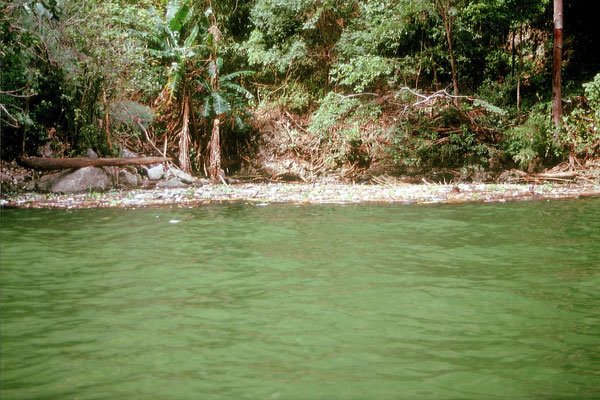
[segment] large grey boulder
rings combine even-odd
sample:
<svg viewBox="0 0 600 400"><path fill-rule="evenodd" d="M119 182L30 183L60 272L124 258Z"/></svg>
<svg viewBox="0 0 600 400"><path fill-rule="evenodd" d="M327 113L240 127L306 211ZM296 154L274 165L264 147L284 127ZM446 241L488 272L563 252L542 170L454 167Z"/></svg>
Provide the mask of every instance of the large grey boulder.
<svg viewBox="0 0 600 400"><path fill-rule="evenodd" d="M58 177L52 185L50 189L51 192L66 193L73 193L89 191L103 191L112 186L111 179L103 169L94 167L84 167ZM38 188L41 186L38 182Z"/></svg>
<svg viewBox="0 0 600 400"><path fill-rule="evenodd" d="M187 184L191 184L195 182L196 182L196 178L195 178L191 175L180 170L175 168L169 168L169 169L165 175L165 179L166 177L168 179L173 177L176 178L183 183Z"/></svg>
<svg viewBox="0 0 600 400"><path fill-rule="evenodd" d="M56 173L42 176L37 182L35 186L37 187L37 191L45 193L52 191L52 187L63 177L73 172L72 168Z"/></svg>
<svg viewBox="0 0 600 400"><path fill-rule="evenodd" d="M118 175L119 179L119 183L127 187L137 187L139 183L139 181L138 176L126 170L121 170Z"/></svg>
<svg viewBox="0 0 600 400"><path fill-rule="evenodd" d="M150 180L158 180L162 178L164 174L163 164L159 164L159 165L149 168L146 171L147 175Z"/></svg>

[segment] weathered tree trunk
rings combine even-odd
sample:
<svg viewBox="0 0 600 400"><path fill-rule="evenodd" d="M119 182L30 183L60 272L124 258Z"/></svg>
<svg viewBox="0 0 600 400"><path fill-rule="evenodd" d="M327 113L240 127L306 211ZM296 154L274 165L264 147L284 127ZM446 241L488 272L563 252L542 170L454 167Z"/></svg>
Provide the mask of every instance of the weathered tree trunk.
<svg viewBox="0 0 600 400"><path fill-rule="evenodd" d="M91 166L97 167L106 166L146 165L171 161L169 157L145 157L123 158L55 158L25 157L21 157L17 160L20 165L28 168L46 170L60 169L81 168Z"/></svg>
<svg viewBox="0 0 600 400"><path fill-rule="evenodd" d="M553 121L555 126L559 126L561 121L562 111L561 84L561 69L562 57L563 35L563 0L554 0L554 45L553 58L552 81L552 92L553 96L552 111Z"/></svg>
<svg viewBox="0 0 600 400"><path fill-rule="evenodd" d="M183 102L183 107L182 128L180 132L179 145L179 166L182 171L187 173L191 173L191 165L189 157L190 136L189 129L190 116L189 101L188 97L184 97Z"/></svg>
<svg viewBox="0 0 600 400"><path fill-rule="evenodd" d="M221 158L220 135L220 122L219 118L215 118L213 122L213 127L211 135L209 146L209 167L208 169L209 177L212 183L219 183L224 182L224 172L221 167Z"/></svg>
<svg viewBox="0 0 600 400"><path fill-rule="evenodd" d="M522 64L522 55L523 33L523 25L519 29L519 52L517 68L518 72L517 73L517 90L516 94L517 108L517 113L520 113L521 95L521 86Z"/></svg>
<svg viewBox="0 0 600 400"><path fill-rule="evenodd" d="M459 94L457 79L457 75L455 65L455 59L453 51L452 40L452 18L450 14L450 0L437 0L436 3L443 20L447 40L450 58L454 95L458 96ZM457 107L459 104L459 99L455 96L454 102Z"/></svg>
<svg viewBox="0 0 600 400"><path fill-rule="evenodd" d="M515 43L515 39L516 31L514 30L512 30L512 55L511 70L511 74L513 78L515 74L515 58L516 54Z"/></svg>
<svg viewBox="0 0 600 400"><path fill-rule="evenodd" d="M109 115L107 99L106 94L106 90L104 89L102 94L102 98L104 110L104 128L106 133L107 139L109 146L109 148L112 152L112 145L110 132L109 121Z"/></svg>

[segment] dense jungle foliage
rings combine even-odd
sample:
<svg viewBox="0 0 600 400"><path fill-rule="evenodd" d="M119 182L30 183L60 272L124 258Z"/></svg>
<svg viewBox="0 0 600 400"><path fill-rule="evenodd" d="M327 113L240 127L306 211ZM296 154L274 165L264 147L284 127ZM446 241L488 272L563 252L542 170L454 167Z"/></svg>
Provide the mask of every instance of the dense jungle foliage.
<svg viewBox="0 0 600 400"><path fill-rule="evenodd" d="M0 111L2 159L10 160L21 154L81 155L90 147L103 156L118 155L124 149L172 156L183 170L222 177L221 165L231 173L253 159L259 121L274 120L294 156L319 162L327 170L345 167L401 169L443 167L479 170L518 167L531 170L563 161L598 156L600 149L600 54L589 50L599 46L595 17L585 0L565 1L562 74L564 115L558 127L551 120L552 4L550 0L287 0L15 0L2 2L0 13L1 49Z"/></svg>

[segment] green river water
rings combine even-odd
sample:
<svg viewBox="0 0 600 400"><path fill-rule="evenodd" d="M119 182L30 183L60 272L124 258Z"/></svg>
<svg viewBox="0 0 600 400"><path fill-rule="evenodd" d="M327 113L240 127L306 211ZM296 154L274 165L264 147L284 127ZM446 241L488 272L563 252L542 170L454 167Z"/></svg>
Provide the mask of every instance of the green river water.
<svg viewBox="0 0 600 400"><path fill-rule="evenodd" d="M600 398L600 198L568 201L419 206L393 205L311 206L238 204L190 208L78 210L1 210L0 262L0 399L481 399Z"/></svg>

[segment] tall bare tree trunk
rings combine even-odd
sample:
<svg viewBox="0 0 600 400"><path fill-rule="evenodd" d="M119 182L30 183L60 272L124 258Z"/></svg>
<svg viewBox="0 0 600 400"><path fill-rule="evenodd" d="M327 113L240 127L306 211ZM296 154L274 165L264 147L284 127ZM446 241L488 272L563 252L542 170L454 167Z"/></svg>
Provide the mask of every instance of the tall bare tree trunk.
<svg viewBox="0 0 600 400"><path fill-rule="evenodd" d="M511 74L513 78L515 74L515 59L516 53L515 44L515 40L516 30L513 30L512 33L512 53Z"/></svg>
<svg viewBox="0 0 600 400"><path fill-rule="evenodd" d="M517 113L520 114L521 94L521 85L522 63L522 54L523 32L523 25L519 29L519 51L517 69L518 70L517 75L517 90L516 94L517 108Z"/></svg>
<svg viewBox="0 0 600 400"><path fill-rule="evenodd" d="M224 172L221 167L221 157L220 134L220 121L218 117L213 120L213 127L209 144L209 167L208 169L209 177L212 183L219 183L224 182Z"/></svg>
<svg viewBox="0 0 600 400"><path fill-rule="evenodd" d="M110 132L109 121L109 115L107 99L106 94L106 90L104 89L103 91L102 98L104 110L104 126L109 146L109 148L112 153L112 145Z"/></svg>
<svg viewBox="0 0 600 400"><path fill-rule="evenodd" d="M182 128L180 132L179 145L179 166L181 170L187 173L191 173L191 165L189 157L189 148L190 142L189 123L190 119L189 98L184 97L183 103L183 107Z"/></svg>
<svg viewBox="0 0 600 400"><path fill-rule="evenodd" d="M552 92L553 96L552 111L553 121L555 126L559 126L561 121L562 111L561 84L561 69L562 57L563 35L563 0L554 0L554 44L553 59L552 82Z"/></svg>
<svg viewBox="0 0 600 400"><path fill-rule="evenodd" d="M455 65L455 59L453 51L452 40L452 18L450 14L450 9L451 7L450 0L436 0L436 4L444 22L444 26L447 40L450 58L454 95L458 97L459 93L457 79L457 75ZM459 104L459 99L456 97L454 100L455 105L458 106Z"/></svg>

